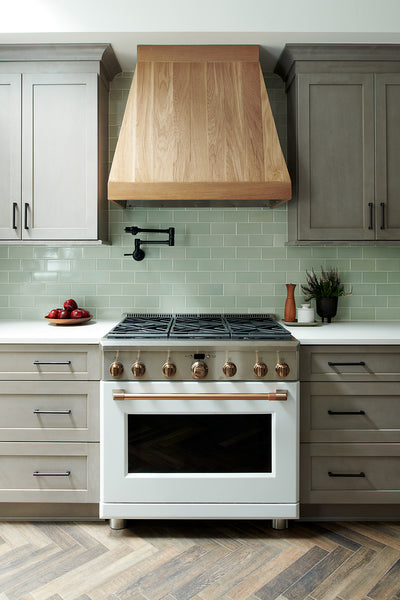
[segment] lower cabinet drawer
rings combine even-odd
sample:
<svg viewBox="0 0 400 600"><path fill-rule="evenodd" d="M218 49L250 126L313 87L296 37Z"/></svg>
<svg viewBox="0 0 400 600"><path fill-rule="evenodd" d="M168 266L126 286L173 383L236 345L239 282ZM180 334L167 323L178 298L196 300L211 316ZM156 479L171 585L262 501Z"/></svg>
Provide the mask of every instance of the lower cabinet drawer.
<svg viewBox="0 0 400 600"><path fill-rule="evenodd" d="M0 501L5 502L99 502L99 443L44 443L0 442Z"/></svg>
<svg viewBox="0 0 400 600"><path fill-rule="evenodd" d="M301 464L300 475L301 487L300 500L304 503L340 503L344 504L359 503L395 503L400 502L400 444L301 444Z"/></svg>
<svg viewBox="0 0 400 600"><path fill-rule="evenodd" d="M0 391L0 441L20 441L33 442L37 441L86 442L99 441L99 383L83 381L79 382L25 382L21 381L11 382L1 382Z"/></svg>
<svg viewBox="0 0 400 600"><path fill-rule="evenodd" d="M400 443L400 387L398 382L305 382L301 383L301 442L369 442L376 443L385 442Z"/></svg>

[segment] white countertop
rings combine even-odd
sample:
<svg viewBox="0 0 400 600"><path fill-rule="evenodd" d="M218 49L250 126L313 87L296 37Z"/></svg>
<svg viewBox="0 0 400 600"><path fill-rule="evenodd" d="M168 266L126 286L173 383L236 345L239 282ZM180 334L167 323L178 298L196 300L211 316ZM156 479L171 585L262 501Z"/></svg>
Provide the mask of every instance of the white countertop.
<svg viewBox="0 0 400 600"><path fill-rule="evenodd" d="M52 324L44 320L0 320L0 344L79 344L98 344L100 340L120 319L113 321L97 321L95 318L88 322L77 325L62 326Z"/></svg>
<svg viewBox="0 0 400 600"><path fill-rule="evenodd" d="M0 344L36 344L40 343L81 344L98 344L100 340L120 319L113 321L98 321L94 319L87 323L73 326L56 326L45 321L37 320L28 321L22 320L0 320ZM336 322L320 324L313 326L294 326L284 325L302 345L320 344L361 344L376 344L389 345L400 344L400 321L382 321L378 322L364 321L357 322Z"/></svg>
<svg viewBox="0 0 400 600"><path fill-rule="evenodd" d="M338 345L342 344L367 345L379 344L384 345L389 345L400 344L400 321L357 321L353 322L345 322L319 323L314 326L290 326L286 323L282 323L302 345L310 345L314 344L325 345L329 344Z"/></svg>

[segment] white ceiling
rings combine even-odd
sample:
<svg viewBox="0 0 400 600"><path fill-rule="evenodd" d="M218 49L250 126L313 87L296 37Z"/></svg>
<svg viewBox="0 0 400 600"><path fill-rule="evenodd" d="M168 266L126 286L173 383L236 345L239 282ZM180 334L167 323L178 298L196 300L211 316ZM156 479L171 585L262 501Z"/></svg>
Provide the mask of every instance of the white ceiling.
<svg viewBox="0 0 400 600"><path fill-rule="evenodd" d="M136 62L136 48L138 44L257 44L262 47L261 55L263 66L266 70L273 70L277 58L286 43L400 43L400 0L164 0L12 0L2 14L0 25L0 43L57 43L92 42L111 43L124 71L133 70Z"/></svg>

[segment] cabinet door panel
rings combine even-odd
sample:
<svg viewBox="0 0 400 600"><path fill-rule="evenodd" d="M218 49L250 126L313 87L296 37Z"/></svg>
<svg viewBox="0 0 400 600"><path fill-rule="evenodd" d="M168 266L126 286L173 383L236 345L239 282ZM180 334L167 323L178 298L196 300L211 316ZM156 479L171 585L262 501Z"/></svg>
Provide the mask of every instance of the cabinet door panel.
<svg viewBox="0 0 400 600"><path fill-rule="evenodd" d="M298 99L299 105L298 140L299 229L298 234L299 240L358 240L374 238L373 225L370 221L370 208L374 202L374 135L373 74L299 74L298 79Z"/></svg>
<svg viewBox="0 0 400 600"><path fill-rule="evenodd" d="M400 240L400 204L399 200L400 182L400 79L400 74L396 73L381 75L376 75L376 185L377 239Z"/></svg>
<svg viewBox="0 0 400 600"><path fill-rule="evenodd" d="M24 220L23 239L97 239L97 100L97 74L78 74L23 75L23 116L22 197L24 217L27 204L27 229Z"/></svg>
<svg viewBox="0 0 400 600"><path fill-rule="evenodd" d="M21 237L20 219L21 185L21 159L20 154L21 132L21 76L17 74L0 74L0 195L0 239L15 240ZM15 220L15 230L13 226L13 220Z"/></svg>

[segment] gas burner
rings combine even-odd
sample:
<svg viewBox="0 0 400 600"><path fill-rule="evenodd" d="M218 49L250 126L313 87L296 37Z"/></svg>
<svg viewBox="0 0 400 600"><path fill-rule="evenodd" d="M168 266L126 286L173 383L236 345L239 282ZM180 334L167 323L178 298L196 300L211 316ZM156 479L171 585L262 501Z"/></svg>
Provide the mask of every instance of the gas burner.
<svg viewBox="0 0 400 600"><path fill-rule="evenodd" d="M152 338L158 339L163 338L167 338L172 324L173 319L172 315L163 314L161 315L148 315L127 313L121 322L116 325L107 335L107 338L112 339Z"/></svg>
<svg viewBox="0 0 400 600"><path fill-rule="evenodd" d="M207 339L211 338L216 339L230 339L230 333L224 319L219 315L195 315L187 314L185 315L178 315L175 317L169 337L173 338L196 339Z"/></svg>
<svg viewBox="0 0 400 600"><path fill-rule="evenodd" d="M246 316L240 315L226 315L225 318L230 331L230 337L233 339L260 339L283 340L292 338L290 332L288 331L268 315L250 315Z"/></svg>
<svg viewBox="0 0 400 600"><path fill-rule="evenodd" d="M248 340L254 339L263 340L291 340L291 333L280 325L269 315L249 315L181 314L175 315L163 314L148 315L129 313L107 335L107 339L163 339L167 338L180 339L225 339Z"/></svg>

